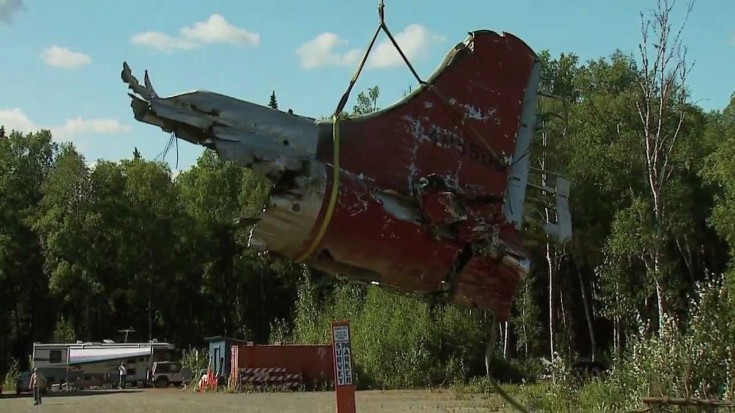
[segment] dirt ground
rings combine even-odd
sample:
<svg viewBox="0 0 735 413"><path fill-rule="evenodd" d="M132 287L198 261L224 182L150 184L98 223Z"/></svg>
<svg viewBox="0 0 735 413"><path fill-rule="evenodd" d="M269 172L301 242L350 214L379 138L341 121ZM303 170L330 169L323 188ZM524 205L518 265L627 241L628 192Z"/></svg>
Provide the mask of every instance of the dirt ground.
<svg viewBox="0 0 735 413"><path fill-rule="evenodd" d="M54 393L46 395L41 406L34 406L32 396L24 395L19 397L6 393L0 399L0 412L88 413L107 412L111 413L154 412L177 413L210 412L222 413L233 412L336 412L335 396L333 392L253 393L248 394L210 393L198 393L173 389L130 389L132 390L86 391L71 393ZM356 393L357 412L469 412L508 411L499 400L478 395L456 395L450 391L433 392L426 390L412 391L361 391Z"/></svg>

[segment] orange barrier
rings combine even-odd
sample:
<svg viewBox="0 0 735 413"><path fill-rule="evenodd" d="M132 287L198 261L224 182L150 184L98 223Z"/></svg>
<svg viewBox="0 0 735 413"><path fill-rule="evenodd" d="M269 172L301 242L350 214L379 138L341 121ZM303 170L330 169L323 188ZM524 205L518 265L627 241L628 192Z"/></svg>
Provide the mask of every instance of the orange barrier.
<svg viewBox="0 0 735 413"><path fill-rule="evenodd" d="M201 376L197 383L196 388L197 391L214 390L217 386L217 378L211 368L207 368L207 373Z"/></svg>

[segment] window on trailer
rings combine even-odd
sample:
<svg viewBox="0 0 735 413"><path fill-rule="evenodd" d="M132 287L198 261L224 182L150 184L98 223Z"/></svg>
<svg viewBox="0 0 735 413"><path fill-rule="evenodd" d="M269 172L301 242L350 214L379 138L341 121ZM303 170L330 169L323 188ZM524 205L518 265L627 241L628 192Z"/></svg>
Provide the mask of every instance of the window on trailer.
<svg viewBox="0 0 735 413"><path fill-rule="evenodd" d="M62 354L61 350L51 350L49 354L49 362L52 363L61 363L62 359Z"/></svg>

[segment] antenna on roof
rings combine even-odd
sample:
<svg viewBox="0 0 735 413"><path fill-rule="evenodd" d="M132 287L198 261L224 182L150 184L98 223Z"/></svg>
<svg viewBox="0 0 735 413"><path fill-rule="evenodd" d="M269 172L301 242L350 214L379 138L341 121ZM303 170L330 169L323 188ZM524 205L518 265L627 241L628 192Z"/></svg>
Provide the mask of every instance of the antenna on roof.
<svg viewBox="0 0 735 413"><path fill-rule="evenodd" d="M133 332L135 332L135 328L131 327L127 329L118 330L118 332L125 333L125 335L124 342L127 343L128 335L128 333Z"/></svg>

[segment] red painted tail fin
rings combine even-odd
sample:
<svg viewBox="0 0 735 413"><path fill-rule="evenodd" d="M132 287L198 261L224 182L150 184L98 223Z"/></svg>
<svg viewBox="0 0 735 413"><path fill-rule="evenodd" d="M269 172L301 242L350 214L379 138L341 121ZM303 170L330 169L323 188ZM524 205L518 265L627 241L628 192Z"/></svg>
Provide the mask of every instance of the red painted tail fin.
<svg viewBox="0 0 735 413"><path fill-rule="evenodd" d="M434 175L457 187L472 187L474 193L503 200L512 164L527 152L534 120L536 88L538 81L538 56L522 41L509 33L501 35L490 31L476 31L451 51L425 85L392 106L366 115L340 121L339 163L342 169L374 178L376 186L408 195L421 178ZM330 123L323 127L318 150L318 158L325 163L333 163L333 144ZM523 141L518 145L519 133Z"/></svg>

